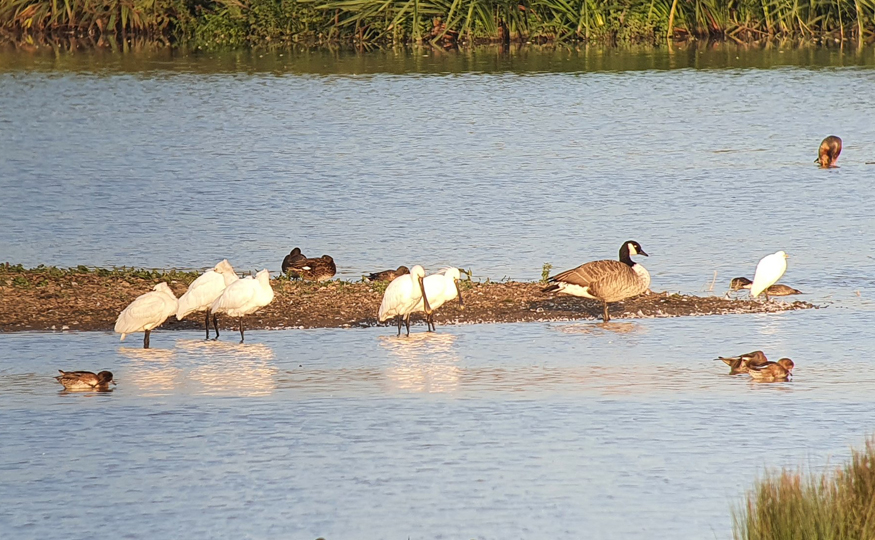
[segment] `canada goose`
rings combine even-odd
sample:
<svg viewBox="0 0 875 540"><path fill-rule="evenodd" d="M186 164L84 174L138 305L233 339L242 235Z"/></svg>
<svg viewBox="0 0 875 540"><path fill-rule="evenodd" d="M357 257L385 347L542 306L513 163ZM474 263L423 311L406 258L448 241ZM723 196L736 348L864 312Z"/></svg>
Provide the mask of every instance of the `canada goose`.
<svg viewBox="0 0 875 540"><path fill-rule="evenodd" d="M818 158L814 163L819 163L821 168L834 168L842 149L842 140L837 136L832 135L827 137L821 142L818 153Z"/></svg>
<svg viewBox="0 0 875 540"><path fill-rule="evenodd" d="M239 279L229 262L225 259L193 281L189 286L187 290L178 300L178 308L176 314L177 320L181 320L190 313L198 311L205 311L205 321L206 339L209 339L210 307L215 300L221 295L227 286ZM213 314L213 325L218 339L219 335L217 315Z"/></svg>
<svg viewBox="0 0 875 540"><path fill-rule="evenodd" d="M336 266L332 257L328 255L323 255L322 257L316 258L307 258L302 261L294 262L293 269L302 279L312 281L321 281L328 280L336 274Z"/></svg>
<svg viewBox="0 0 875 540"><path fill-rule="evenodd" d="M66 390L108 390L108 385L111 381L114 384L112 372L107 371L102 371L96 374L86 371L73 371L67 372L60 370L58 371L62 374L54 378L63 385Z"/></svg>
<svg viewBox="0 0 875 540"><path fill-rule="evenodd" d="M631 260L631 255L641 255L648 256L637 241L629 240L622 245L619 251L619 260L599 260L586 263L578 267L561 273L548 279L552 284L541 290L545 292L559 291L558 292L602 301L604 305L603 321L608 322L610 318L607 304L639 295L648 290L650 283L650 274L642 265Z"/></svg>
<svg viewBox="0 0 875 540"><path fill-rule="evenodd" d="M281 267L283 273L288 275L293 278L301 278L298 269L307 258L302 253L300 248L296 247L283 259Z"/></svg>
<svg viewBox="0 0 875 540"><path fill-rule="evenodd" d="M776 362L768 362L759 366L749 366L749 372L752 378L759 381L776 381L789 379L795 366L792 360L788 358L782 358Z"/></svg>
<svg viewBox="0 0 875 540"><path fill-rule="evenodd" d="M785 296L799 294L805 294L798 290L783 284L774 284L767 288L764 293L771 296ZM743 289L751 289L752 281L745 277L732 278L730 285L730 291L737 291Z"/></svg>
<svg viewBox="0 0 875 540"><path fill-rule="evenodd" d="M465 308L462 298L460 280L460 271L458 268L450 267L438 273L425 277L423 281L425 296L431 308L432 313L426 315L427 331L435 331L434 316L434 311L440 307L446 302L458 297L461 310ZM412 312L424 311L424 303L421 299Z"/></svg>
<svg viewBox="0 0 875 540"><path fill-rule="evenodd" d="M751 297L756 298L760 293L764 293L768 302L769 296L767 289L779 280L786 270L787 266L786 260L788 256L783 250L776 253L763 257L757 265L753 281L751 285Z"/></svg>
<svg viewBox="0 0 875 540"><path fill-rule="evenodd" d="M378 313L378 318L381 323L392 317L397 318L398 334L400 336L402 320L405 323L408 337L410 333L410 325L409 320L410 314L414 312L418 304L423 301L423 308L427 316L431 315L432 310L427 297L423 300L425 293L424 278L426 273L421 265L415 265L408 274L397 277L388 285L384 293Z"/></svg>
<svg viewBox="0 0 875 540"><path fill-rule="evenodd" d="M395 270L386 270L369 274L368 279L370 281L391 281L400 276L405 275L410 273L409 269L405 266L400 266Z"/></svg>
<svg viewBox="0 0 875 540"><path fill-rule="evenodd" d="M150 331L161 325L168 317L177 313L178 309L178 301L170 287L164 281L154 286L152 291L139 296L120 313L114 327L114 331L121 334L121 340L124 340L127 334L144 331L144 348L148 349L150 344Z"/></svg>
<svg viewBox="0 0 875 540"><path fill-rule="evenodd" d="M255 279L250 276L233 282L226 288L220 297L215 300L211 307L213 313L226 313L231 317L238 317L242 344L244 340L244 330L243 317L269 304L274 298L274 292L270 283L270 275L268 270L264 269L257 273Z"/></svg>
<svg viewBox="0 0 875 540"><path fill-rule="evenodd" d="M747 373L750 367L763 365L767 363L767 359L765 355L762 351L753 351L753 352L733 357L718 357L718 360L720 360L727 364L730 368L730 375L733 375L743 373Z"/></svg>

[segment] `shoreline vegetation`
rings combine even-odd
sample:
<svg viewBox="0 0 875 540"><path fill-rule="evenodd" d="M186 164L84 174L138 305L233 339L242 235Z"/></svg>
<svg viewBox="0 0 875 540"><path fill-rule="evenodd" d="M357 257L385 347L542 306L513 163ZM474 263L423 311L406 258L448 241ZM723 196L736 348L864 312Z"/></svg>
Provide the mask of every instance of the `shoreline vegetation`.
<svg viewBox="0 0 875 540"><path fill-rule="evenodd" d="M700 39L752 42L774 39L798 39L816 43L854 41L860 46L875 39L875 0L620 0L147 0L6 0L0 3L0 41L25 44L80 39L92 40L96 46L112 46L138 40L173 46L210 48L292 44L321 45L342 44L367 45L430 44L434 46L455 47L491 43L659 43Z"/></svg>
<svg viewBox="0 0 875 540"><path fill-rule="evenodd" d="M31 269L5 263L0 265L0 332L27 331L111 331L118 315L129 303L161 281L167 282L178 298L200 273L196 271L88 268L83 266L67 269L42 266ZM246 329L319 328L341 328L381 326L376 316L387 282L355 282L335 280L319 283L292 281L282 277L270 280L276 296L271 304L246 318ZM596 301L541 292L542 282L494 281L463 281L464 311L453 301L436 312L437 325L540 321L596 320L601 318L602 304ZM711 296L654 293L611 304L612 318L625 319L781 312L817 307L805 301L775 301L767 302ZM180 322L172 317L156 330L203 329L203 314L195 313ZM234 331L236 320L219 317L222 331ZM629 322L611 322L605 326L622 331ZM414 315L413 324L420 325L421 317Z"/></svg>
<svg viewBox="0 0 875 540"><path fill-rule="evenodd" d="M864 449L853 449L849 461L840 467L828 468L822 473L807 473L787 469L766 473L747 494L743 503L733 510L733 538L737 540L765 540L788 539L802 540L831 539L875 539L875 522L872 518L875 507L875 438L866 439Z"/></svg>

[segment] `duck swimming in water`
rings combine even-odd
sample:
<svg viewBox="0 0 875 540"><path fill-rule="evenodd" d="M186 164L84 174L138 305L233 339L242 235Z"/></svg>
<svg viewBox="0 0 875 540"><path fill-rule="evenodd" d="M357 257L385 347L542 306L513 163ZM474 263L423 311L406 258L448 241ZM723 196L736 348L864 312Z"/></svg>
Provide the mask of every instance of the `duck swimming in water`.
<svg viewBox="0 0 875 540"><path fill-rule="evenodd" d="M789 380L795 365L791 359L787 358L782 358L776 362L766 362L765 364L757 366L749 366L749 373L754 380L766 382L779 381L784 381Z"/></svg>
<svg viewBox="0 0 875 540"><path fill-rule="evenodd" d="M727 364L730 368L730 375L734 375L744 373L748 373L751 366L759 366L764 365L768 362L765 354L761 351L753 351L753 352L733 357L719 357L717 358Z"/></svg>
<svg viewBox="0 0 875 540"><path fill-rule="evenodd" d="M102 371L96 374L88 371L73 371L67 372L60 370L61 375L55 377L64 387L67 390L93 390L104 391L108 390L109 383L116 384L113 380L113 374L108 371Z"/></svg>
<svg viewBox="0 0 875 540"><path fill-rule="evenodd" d="M837 167L836 163L841 152L842 148L842 140L837 136L832 135L827 137L821 142L818 153L818 158L814 163L819 163L821 168L833 168Z"/></svg>

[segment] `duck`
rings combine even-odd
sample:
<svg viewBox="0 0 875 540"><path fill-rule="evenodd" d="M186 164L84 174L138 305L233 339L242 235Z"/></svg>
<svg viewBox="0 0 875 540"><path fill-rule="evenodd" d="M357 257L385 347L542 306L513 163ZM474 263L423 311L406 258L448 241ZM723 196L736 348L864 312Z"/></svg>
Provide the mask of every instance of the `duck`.
<svg viewBox="0 0 875 540"><path fill-rule="evenodd" d="M120 313L114 327L114 331L121 334L120 340L124 340L127 334L144 331L144 349L148 349L150 345L150 332L159 326L170 316L178 313L178 300L166 282L160 282L154 286L152 291L139 296Z"/></svg>
<svg viewBox="0 0 875 540"><path fill-rule="evenodd" d="M427 331L432 332L436 330L434 322L434 311L449 301L458 298L461 310L465 309L461 291L461 272L458 268L450 267L423 278L423 288L426 300L430 306L431 312L426 314ZM425 300L421 299L412 312L425 311Z"/></svg>
<svg viewBox="0 0 875 540"><path fill-rule="evenodd" d="M239 278L227 259L224 259L213 268L207 271L192 282L185 293L178 300L178 306L176 314L177 320L181 320L191 313L201 311L205 312L205 322L206 339L209 339L210 327L211 305L224 291L228 286ZM215 339L219 338L218 319L217 315L213 314L212 318L215 331Z"/></svg>
<svg viewBox="0 0 875 540"><path fill-rule="evenodd" d="M286 255L282 262L281 268L283 273L286 274L295 279L300 278L300 273L296 270L307 258L302 253L300 247L294 247L288 255Z"/></svg>
<svg viewBox="0 0 875 540"><path fill-rule="evenodd" d="M770 300L767 289L777 282L783 275L786 272L787 264L786 260L790 257L783 251L778 251L770 255L765 256L758 262L753 281L750 288L751 290L750 294L752 298L756 298L760 293L765 293L766 301Z"/></svg>
<svg viewBox="0 0 875 540"><path fill-rule="evenodd" d="M116 384L113 380L113 374L108 371L101 371L97 374L87 371L69 371L57 370L62 374L54 378L63 385L66 390L108 390L109 383Z"/></svg>
<svg viewBox="0 0 875 540"><path fill-rule="evenodd" d="M555 292L602 301L604 305L603 322L608 322L610 318L608 304L643 294L650 288L650 274L641 264L632 260L631 256L639 255L648 256L637 241L630 240L623 243L619 251L619 260L599 260L586 263L556 275L548 279L549 286L542 288L542 292Z"/></svg>
<svg viewBox="0 0 875 540"><path fill-rule="evenodd" d="M764 293L770 296L784 296L800 294L804 294L803 292L794 288L781 284L774 284L767 288ZM732 279L730 283L730 291L737 291L743 289L751 289L752 281L745 277L738 277Z"/></svg>
<svg viewBox="0 0 875 540"><path fill-rule="evenodd" d="M718 357L717 359L722 361L730 367L730 375L734 375L748 372L750 367L764 365L768 362L767 358L763 352L758 350L753 352L732 357Z"/></svg>
<svg viewBox="0 0 875 540"><path fill-rule="evenodd" d="M400 266L395 270L386 270L368 274L368 280L373 282L376 281L391 281L400 276L409 274L410 270L405 266Z"/></svg>
<svg viewBox="0 0 875 540"><path fill-rule="evenodd" d="M397 323L398 331L400 337L402 321L406 326L407 336L411 335L409 318L422 300L423 308L427 316L431 315L432 309L428 301L424 286L425 270L421 265L415 265L410 269L410 273L395 278L387 287L384 293L378 313L378 321L383 322L394 317Z"/></svg>
<svg viewBox="0 0 875 540"><path fill-rule="evenodd" d="M768 382L789 380L795 365L791 359L787 358L782 358L775 362L766 362L765 364L756 366L751 365L748 372L754 380Z"/></svg>
<svg viewBox="0 0 875 540"><path fill-rule="evenodd" d="M814 163L819 163L821 168L833 168L837 167L836 163L841 152L842 148L842 140L837 136L832 135L823 139L818 150L818 158Z"/></svg>
<svg viewBox="0 0 875 540"><path fill-rule="evenodd" d="M239 321L239 329L241 337L240 343L245 342L243 318L244 317L271 303L274 298L274 292L270 283L270 273L266 268L257 273L255 279L251 276L235 281L226 288L220 297L215 300L211 307L212 313L226 313L231 317L236 317Z"/></svg>
<svg viewBox="0 0 875 540"><path fill-rule="evenodd" d="M293 263L290 267L289 275L302 278L309 281L324 281L333 277L336 273L336 266L332 257L328 255L324 255L318 258L305 258Z"/></svg>

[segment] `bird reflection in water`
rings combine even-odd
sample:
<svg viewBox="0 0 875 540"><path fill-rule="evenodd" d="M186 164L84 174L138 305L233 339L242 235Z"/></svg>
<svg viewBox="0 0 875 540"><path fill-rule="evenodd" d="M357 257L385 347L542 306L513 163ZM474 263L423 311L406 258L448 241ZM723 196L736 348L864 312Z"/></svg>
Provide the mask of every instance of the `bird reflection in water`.
<svg viewBox="0 0 875 540"><path fill-rule="evenodd" d="M124 372L122 385L126 388L131 387L140 389L145 396L165 395L169 393L182 383L182 369L172 364L176 356L176 351L169 349L148 349L128 347L122 347L118 349L122 355L132 360L130 368Z"/></svg>
<svg viewBox="0 0 875 540"><path fill-rule="evenodd" d="M604 335L608 332L619 334L625 334L642 333L645 331L644 327L636 322L612 322L598 324L586 323L562 325L558 327L562 333L571 334L583 334Z"/></svg>
<svg viewBox="0 0 875 540"><path fill-rule="evenodd" d="M380 345L390 353L392 362L387 368L385 373L392 386L398 390L428 393L452 392L457 391L462 370L458 367L459 357L454 345L457 336L447 333L415 333L403 338L384 335L380 336Z"/></svg>
<svg viewBox="0 0 875 540"><path fill-rule="evenodd" d="M274 352L269 346L260 343L252 344L225 342L209 342L202 340L180 340L176 344L187 360L195 365L187 376L189 383L193 384L192 393L204 395L214 395L244 397L264 396L272 394L277 386L277 369L272 363Z"/></svg>

